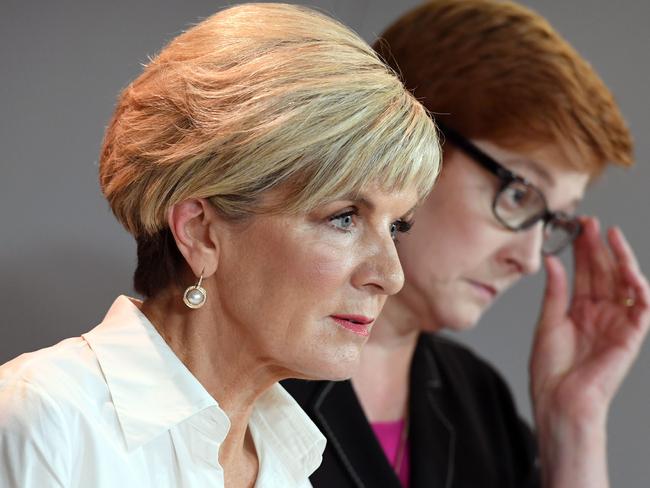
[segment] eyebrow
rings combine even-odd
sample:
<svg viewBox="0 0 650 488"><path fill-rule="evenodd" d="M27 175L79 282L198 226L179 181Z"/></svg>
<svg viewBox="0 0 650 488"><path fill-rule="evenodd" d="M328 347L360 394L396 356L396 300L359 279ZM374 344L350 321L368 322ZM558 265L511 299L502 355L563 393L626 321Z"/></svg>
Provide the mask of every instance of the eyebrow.
<svg viewBox="0 0 650 488"><path fill-rule="evenodd" d="M521 167L523 167L530 170L547 183L548 185L555 186L555 180L547 170L534 160L522 158L515 157L510 159L505 160L502 164L506 167L512 171L510 165Z"/></svg>
<svg viewBox="0 0 650 488"><path fill-rule="evenodd" d="M555 179L539 164L535 160L520 158L514 158L509 160L505 163L507 168L511 169L509 165L512 163L516 166L524 167L529 169L551 186L555 185ZM577 208L584 198L584 194L573 199L565 208L567 208L570 214L576 214ZM515 175L518 172L514 171Z"/></svg>
<svg viewBox="0 0 650 488"><path fill-rule="evenodd" d="M348 200L365 207L371 211L373 211L376 209L376 205L373 201L363 194L346 194L348 195L343 195L336 200ZM402 218L412 213L416 210L420 203L415 203L409 210L402 214Z"/></svg>

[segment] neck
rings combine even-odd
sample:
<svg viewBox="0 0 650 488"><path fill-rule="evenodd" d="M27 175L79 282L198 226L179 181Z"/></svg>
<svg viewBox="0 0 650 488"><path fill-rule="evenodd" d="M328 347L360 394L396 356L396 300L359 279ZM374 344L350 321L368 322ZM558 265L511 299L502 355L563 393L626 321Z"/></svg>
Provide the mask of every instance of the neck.
<svg viewBox="0 0 650 488"><path fill-rule="evenodd" d="M253 351L246 347L246 338L240 336L238 327L215 323L214 317L220 316L208 302L201 309L191 310L184 306L178 293L161 294L143 303L142 311L178 357L215 400L230 419L231 427L219 451L219 460L225 471L227 465L234 464L251 457L254 447L248 431L248 422L255 402L264 392L280 379L267 364L256 358Z"/></svg>
<svg viewBox="0 0 650 488"><path fill-rule="evenodd" d="M412 319L408 308L399 295L389 299L374 326L369 340L362 352L360 366L352 377L352 384L369 421L393 421L404 417L407 407L410 366L420 331L419 323Z"/></svg>

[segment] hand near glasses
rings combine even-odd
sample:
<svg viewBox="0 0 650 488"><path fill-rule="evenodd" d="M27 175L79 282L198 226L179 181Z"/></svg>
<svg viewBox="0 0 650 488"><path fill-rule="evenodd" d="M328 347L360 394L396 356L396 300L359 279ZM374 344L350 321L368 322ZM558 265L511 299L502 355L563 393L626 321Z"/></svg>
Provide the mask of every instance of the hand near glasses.
<svg viewBox="0 0 650 488"><path fill-rule="evenodd" d="M539 440L544 487L608 487L606 455L606 418L610 403L637 355L650 326L650 288L629 245L618 227L607 231L608 246L601 237L598 221L594 218L582 218L583 231L574 242L575 279L571 298L566 272L557 257L546 257L547 284L530 363L532 397Z"/></svg>

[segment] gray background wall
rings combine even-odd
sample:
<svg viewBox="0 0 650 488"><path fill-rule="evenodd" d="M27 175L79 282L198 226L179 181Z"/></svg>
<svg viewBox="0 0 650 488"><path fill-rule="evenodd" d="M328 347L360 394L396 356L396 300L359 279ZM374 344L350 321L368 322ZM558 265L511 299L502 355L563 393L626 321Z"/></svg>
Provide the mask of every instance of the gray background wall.
<svg viewBox="0 0 650 488"><path fill-rule="evenodd" d="M142 63L183 28L229 3L221 1L123 0L107 2L77 0L41 1L1 0L0 13L0 364L23 351L33 350L85 331L98 322L116 295L131 292L130 282L135 260L135 244L113 218L97 187L97 162L100 142L118 91L140 72ZM650 3L644 0L530 0L523 2L546 16L595 66L618 99L636 137L638 166L627 172L614 170L592 190L581 210L599 215L604 224L620 224L636 249L642 266L650 274L650 192L649 143L646 136L650 128L650 37L648 30ZM542 275L527 279L490 310L477 329L460 337L497 365L513 387L523 416L531 416L527 390L527 358L543 285ZM650 341L645 347L612 407L609 428L612 487L648 487L650 476L650 374ZM315 5L348 24L370 42L400 14L420 2L413 0L311 0L302 3Z"/></svg>

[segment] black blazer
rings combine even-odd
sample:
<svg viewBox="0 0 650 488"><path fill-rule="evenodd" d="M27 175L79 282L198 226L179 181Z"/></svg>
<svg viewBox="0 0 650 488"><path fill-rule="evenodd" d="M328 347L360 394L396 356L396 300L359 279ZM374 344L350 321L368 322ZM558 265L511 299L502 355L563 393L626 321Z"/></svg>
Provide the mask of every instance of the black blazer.
<svg viewBox="0 0 650 488"><path fill-rule="evenodd" d="M411 488L531 488L540 486L535 440L530 430L520 419L508 388L494 369L467 349L445 338L432 334L421 334L413 357L410 374L409 413L409 440L411 463ZM387 459L366 418L350 382L288 380L283 383L328 439L321 467L310 477L314 488L401 488L400 483Z"/></svg>

